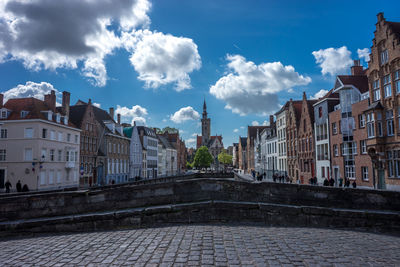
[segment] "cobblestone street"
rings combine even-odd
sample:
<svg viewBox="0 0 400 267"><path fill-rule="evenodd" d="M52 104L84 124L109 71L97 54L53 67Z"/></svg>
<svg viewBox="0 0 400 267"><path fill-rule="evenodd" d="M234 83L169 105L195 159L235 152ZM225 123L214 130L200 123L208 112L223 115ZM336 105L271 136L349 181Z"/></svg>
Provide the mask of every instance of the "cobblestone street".
<svg viewBox="0 0 400 267"><path fill-rule="evenodd" d="M308 228L285 228L238 225L185 225L155 228L69 234L40 236L32 238L23 237L0 241L0 265L5 266L64 266L82 265L95 266L193 266L294 266L400 266L400 237L362 232Z"/></svg>

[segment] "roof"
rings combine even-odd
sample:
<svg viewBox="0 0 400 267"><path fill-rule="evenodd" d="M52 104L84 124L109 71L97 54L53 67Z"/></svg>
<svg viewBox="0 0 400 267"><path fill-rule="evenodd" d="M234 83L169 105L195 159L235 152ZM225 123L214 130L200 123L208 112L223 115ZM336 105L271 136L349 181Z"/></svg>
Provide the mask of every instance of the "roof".
<svg viewBox="0 0 400 267"><path fill-rule="evenodd" d="M164 148L176 149L170 144L170 143L166 137L162 135L157 135L157 137L160 142Z"/></svg>
<svg viewBox="0 0 400 267"><path fill-rule="evenodd" d="M212 144L211 143L214 139L218 138L221 143L222 143L222 136L215 135L217 136L210 136L210 139L208 144L206 144L207 146ZM201 147L202 145L202 136L197 136L197 147Z"/></svg>
<svg viewBox="0 0 400 267"><path fill-rule="evenodd" d="M133 130L134 127L125 127L123 130L124 135L129 138L133 137L132 136Z"/></svg>
<svg viewBox="0 0 400 267"><path fill-rule="evenodd" d="M314 110L313 105L319 101L317 100L307 100L309 114L311 122L314 122Z"/></svg>
<svg viewBox="0 0 400 267"><path fill-rule="evenodd" d="M379 109L383 110L384 108L380 101L378 101L373 103L364 111L375 110Z"/></svg>
<svg viewBox="0 0 400 267"><path fill-rule="evenodd" d="M338 76L337 76L344 85L352 85L358 89L362 93L368 92L369 91L368 84L368 79L366 75L340 75Z"/></svg>
<svg viewBox="0 0 400 267"><path fill-rule="evenodd" d="M19 120L36 119L40 119L44 120L49 121L47 117L43 111L48 111L52 109L43 101L32 97L27 98L18 98L10 99L5 103L3 107L11 111L7 119L0 119L3 120ZM58 123L54 115L50 121L64 126L64 121L60 120ZM21 111L28 111L28 113L25 117L21 117ZM67 126L76 127L69 119Z"/></svg>
<svg viewBox="0 0 400 267"><path fill-rule="evenodd" d="M289 107L290 101L287 101L281 108L281 109L274 114L275 116L279 114L285 110Z"/></svg>
<svg viewBox="0 0 400 267"><path fill-rule="evenodd" d="M271 127L269 126L248 126L248 138L255 138L257 134L257 129L260 134L261 132L261 131L265 129Z"/></svg>
<svg viewBox="0 0 400 267"><path fill-rule="evenodd" d="M394 22L386 21L386 22L392 30L394 34L399 35L400 35L400 22Z"/></svg>
<svg viewBox="0 0 400 267"><path fill-rule="evenodd" d="M137 128L139 133L139 135L142 131L144 136L149 136L153 138L157 138L156 131L155 133L154 129L148 127L142 126L137 126Z"/></svg>
<svg viewBox="0 0 400 267"><path fill-rule="evenodd" d="M297 124L298 123L299 123L301 117L302 107L302 102L303 104L302 100L297 100L293 101L293 100L291 101L292 103L295 114Z"/></svg>
<svg viewBox="0 0 400 267"><path fill-rule="evenodd" d="M105 125L104 121L111 121L116 124L116 123L109 113L106 111L97 107L92 105L94 116L95 118L102 126L107 132L112 134L114 135L121 136L125 137L122 135L117 131L113 132Z"/></svg>
<svg viewBox="0 0 400 267"><path fill-rule="evenodd" d="M74 123L78 128L82 128L82 124L83 118L87 108L87 104L83 105L78 105L70 106L70 109L69 118L73 124Z"/></svg>

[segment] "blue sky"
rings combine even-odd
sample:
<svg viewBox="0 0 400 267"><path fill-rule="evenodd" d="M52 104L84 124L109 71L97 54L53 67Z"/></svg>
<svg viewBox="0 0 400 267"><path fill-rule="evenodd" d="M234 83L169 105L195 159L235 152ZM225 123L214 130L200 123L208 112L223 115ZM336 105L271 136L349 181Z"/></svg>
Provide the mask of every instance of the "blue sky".
<svg viewBox="0 0 400 267"><path fill-rule="evenodd" d="M206 98L211 124L212 134L222 134L225 147L237 141L239 136L246 136L247 126L257 122L261 124L290 98L300 99L304 90L308 96L313 96L322 89L326 90L332 87L336 74L348 74L351 59L359 59L358 50L371 47L377 12L383 12L388 21L400 21L400 1L212 1L176 0L162 1L132 0L120 5L118 1L101 0L91 4L85 1L58 1L36 0L28 4L12 0L6 0L0 7L0 59L0 90L8 97L36 95L54 88L59 91L70 91L72 104L79 99L86 101L90 98L104 109L118 106L125 122L135 120L153 127L171 126L181 129L188 146L194 145L192 134L201 133L198 116L202 111L202 102ZM360 61L366 66L366 49ZM40 17L31 14L34 9ZM30 23L25 25L21 17Z"/></svg>

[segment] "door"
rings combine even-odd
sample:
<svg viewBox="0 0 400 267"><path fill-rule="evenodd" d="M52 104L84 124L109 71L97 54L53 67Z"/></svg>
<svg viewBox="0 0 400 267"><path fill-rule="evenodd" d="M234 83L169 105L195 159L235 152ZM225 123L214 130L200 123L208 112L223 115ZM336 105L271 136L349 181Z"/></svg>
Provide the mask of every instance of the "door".
<svg viewBox="0 0 400 267"><path fill-rule="evenodd" d="M97 179L96 179L98 184L100 185L104 185L103 176L103 165L99 165L97 168L96 176L97 174Z"/></svg>
<svg viewBox="0 0 400 267"><path fill-rule="evenodd" d="M0 189L3 189L4 188L5 180L5 169L0 169Z"/></svg>
<svg viewBox="0 0 400 267"><path fill-rule="evenodd" d="M334 167L334 178L336 185L339 179L339 167Z"/></svg>
<svg viewBox="0 0 400 267"><path fill-rule="evenodd" d="M378 172L378 189L386 189L385 180L384 174L384 170L383 169L379 169Z"/></svg>

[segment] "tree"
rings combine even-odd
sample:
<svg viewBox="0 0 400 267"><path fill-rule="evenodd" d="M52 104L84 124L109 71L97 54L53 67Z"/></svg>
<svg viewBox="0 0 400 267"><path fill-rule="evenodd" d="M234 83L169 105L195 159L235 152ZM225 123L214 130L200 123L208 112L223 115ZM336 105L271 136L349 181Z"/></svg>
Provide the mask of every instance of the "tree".
<svg viewBox="0 0 400 267"><path fill-rule="evenodd" d="M167 126L166 127L162 128L164 129L156 128L157 130L157 134L164 134L165 132L172 133L179 133L179 129Z"/></svg>
<svg viewBox="0 0 400 267"><path fill-rule="evenodd" d="M212 155L209 152L207 147L205 146L201 146L196 152L193 163L194 167L199 168L206 168L210 167L211 162L212 164L213 159Z"/></svg>
<svg viewBox="0 0 400 267"><path fill-rule="evenodd" d="M225 166L223 167L226 168L226 165L232 165L232 159L233 157L231 155L227 154L225 150L221 150L223 151L218 155L218 161Z"/></svg>
<svg viewBox="0 0 400 267"><path fill-rule="evenodd" d="M189 171L190 170L193 168L193 163L191 163L188 161L187 160L186 167Z"/></svg>

